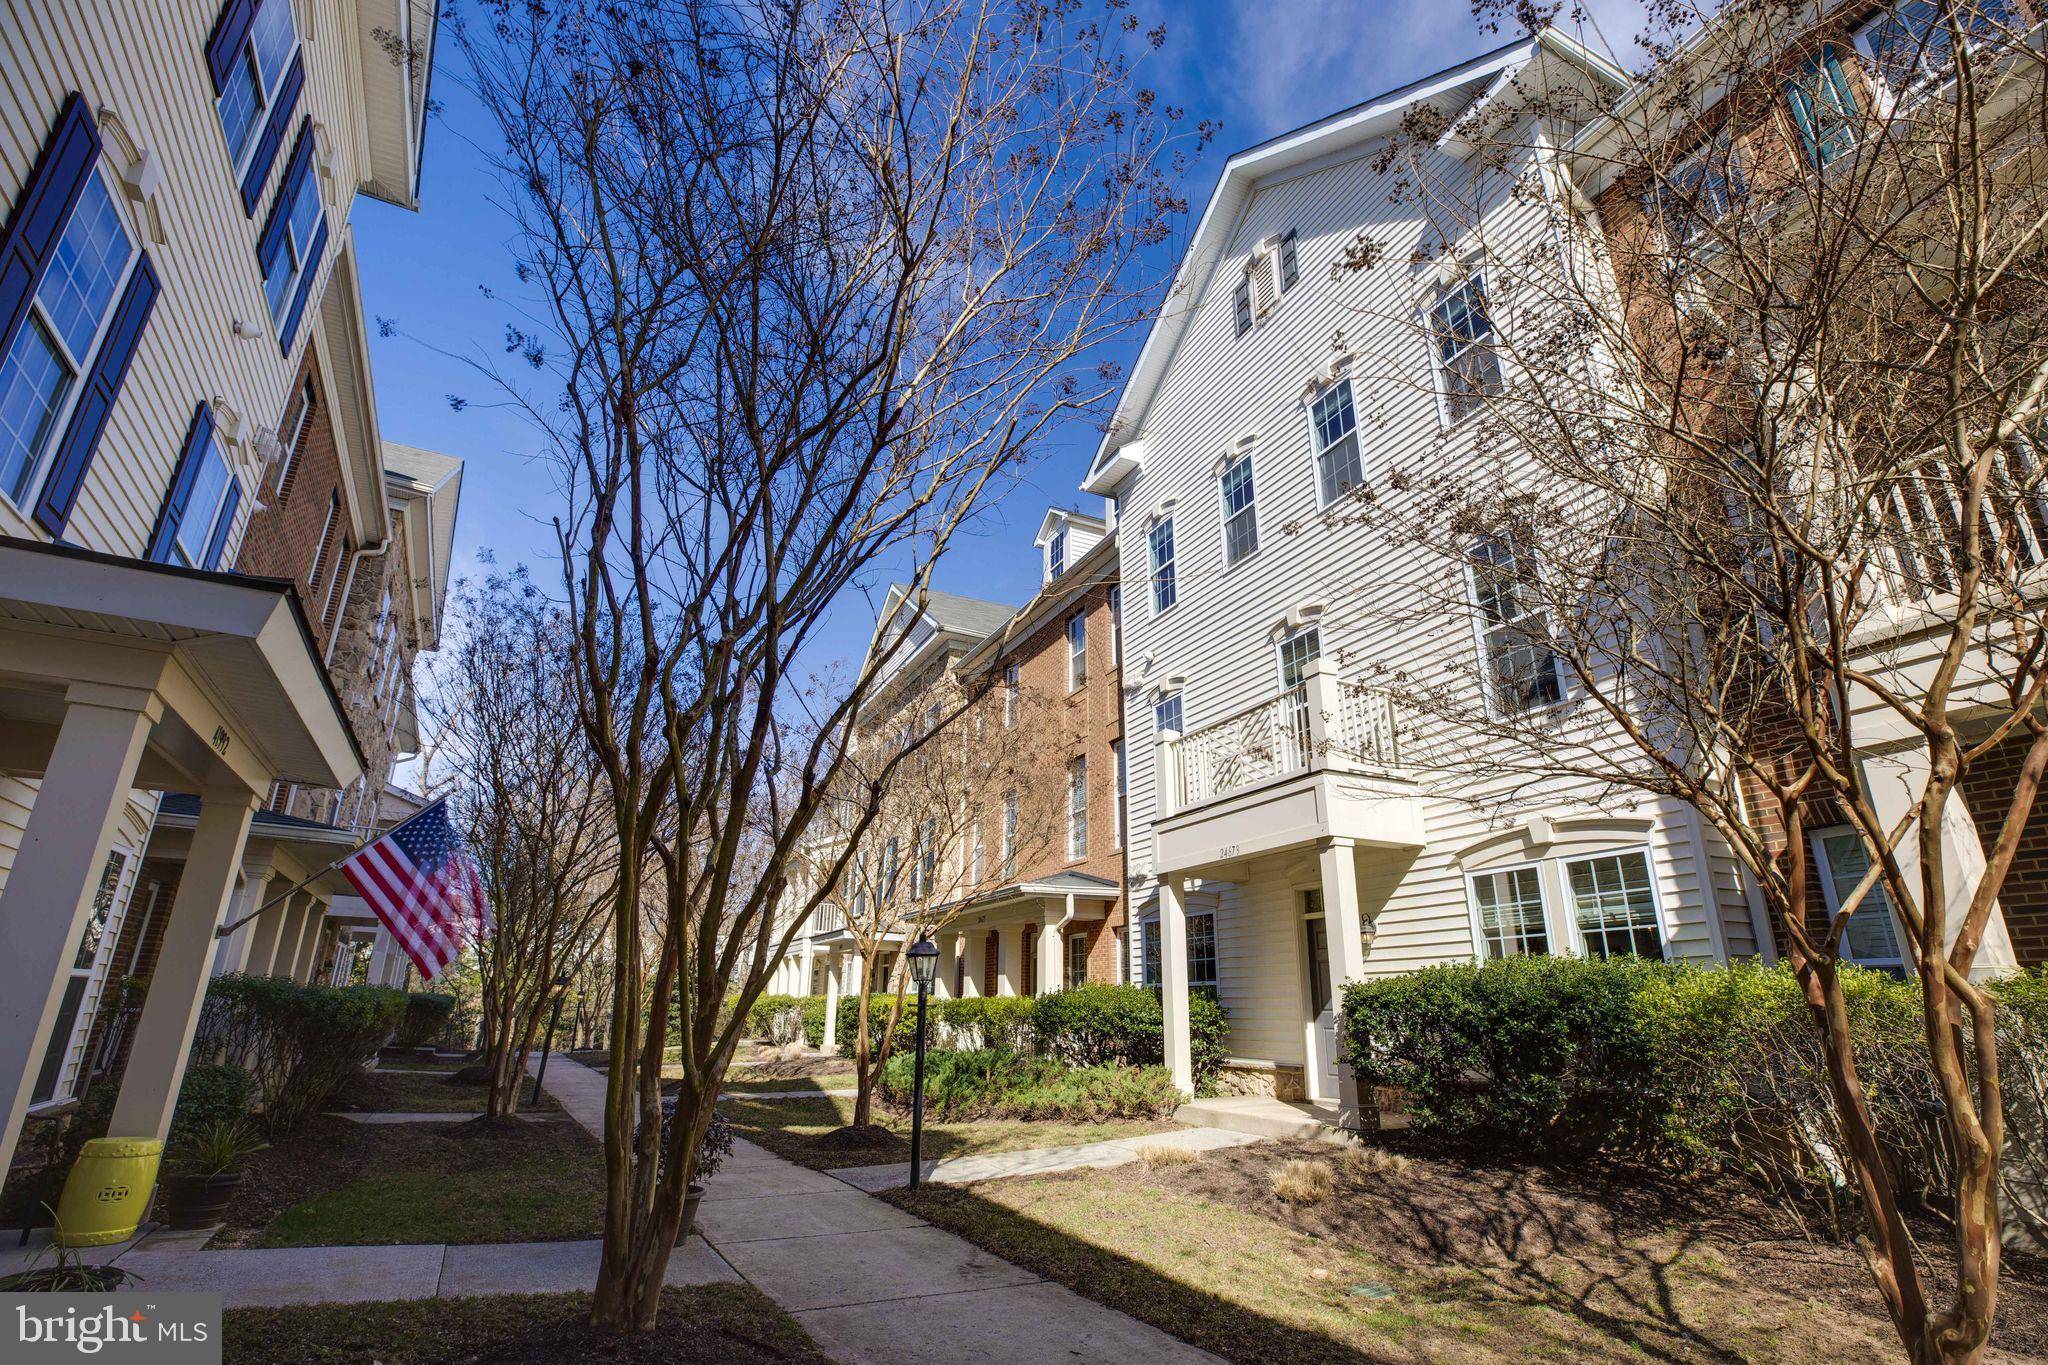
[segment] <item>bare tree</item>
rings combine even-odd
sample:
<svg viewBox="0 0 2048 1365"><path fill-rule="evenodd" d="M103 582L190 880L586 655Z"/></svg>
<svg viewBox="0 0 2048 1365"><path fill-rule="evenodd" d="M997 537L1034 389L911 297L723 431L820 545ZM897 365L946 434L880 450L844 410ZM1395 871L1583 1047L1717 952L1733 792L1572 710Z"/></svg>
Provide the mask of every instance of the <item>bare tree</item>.
<svg viewBox="0 0 2048 1365"><path fill-rule="evenodd" d="M496 1120L516 1114L526 1061L553 1003L558 978L575 976L604 939L615 863L603 774L580 730L577 673L568 618L520 570L457 586L451 646L437 657L429 705L438 724L438 754L444 788L460 812L494 912L494 928L474 947L481 994L481 1048L491 1084L487 1113Z"/></svg>
<svg viewBox="0 0 2048 1365"><path fill-rule="evenodd" d="M1184 212L1173 149L1178 116L1137 86L1132 62L1163 35L1142 33L1122 5L784 0L484 1L452 29L467 56L478 96L503 135L507 204L533 306L507 339L532 372L502 377L546 439L564 487L559 533L583 687L583 730L603 762L618 864L606 1139L607 1215L593 1321L624 1330L651 1325L703 1133L745 1015L808 913L776 919L791 861L844 768L854 715L890 656L882 651L829 693L810 689L829 611L887 571L921 587L952 536L1054 425L1097 415L1119 380L1098 352L1146 310L1153 250ZM675 1121L664 1149L657 1120L665 1049L680 1051ZM888 775L885 766L846 835L856 847ZM644 891L660 908L650 925L636 915Z"/></svg>
<svg viewBox="0 0 2048 1365"><path fill-rule="evenodd" d="M1673 797L1697 808L1743 877L1802 986L1826 1065L1844 1168L1865 1209L1867 1259L1904 1346L1915 1361L1977 1360L1989 1339L1999 1279L2005 1109L1987 940L2048 762L2048 644L2040 568L2048 554L2048 496L2038 438L2048 366L2043 325L2043 71L2017 7L1989 2L1910 8L1854 45L1849 30L1867 11L1760 0L1708 11L1660 0L1646 7L1641 82L1619 101L1535 87L1450 119L1424 107L1382 153L1423 227L1419 241L1360 236L1342 270L1368 299L1333 357L1365 395L1359 426L1425 392L1467 453L1447 462L1436 445L1369 474L1336 515L1366 521L1413 550L1414 572L1384 595L1390 611L1413 622L1478 621L1444 668L1382 665L1377 677L1434 730L1403 755L1452 788L1452 774L1486 773L1502 806L1562 788L1618 801ZM1939 1271L1916 1252L1887 1154L1911 1137L1883 1131L1859 1072L1842 969L1896 917L1922 993L1931 1094L1953 1156L1944 1200L1955 1260ZM2015 775L1957 840L1958 792L2003 755ZM1848 827L1824 887L1812 836L1821 824Z"/></svg>

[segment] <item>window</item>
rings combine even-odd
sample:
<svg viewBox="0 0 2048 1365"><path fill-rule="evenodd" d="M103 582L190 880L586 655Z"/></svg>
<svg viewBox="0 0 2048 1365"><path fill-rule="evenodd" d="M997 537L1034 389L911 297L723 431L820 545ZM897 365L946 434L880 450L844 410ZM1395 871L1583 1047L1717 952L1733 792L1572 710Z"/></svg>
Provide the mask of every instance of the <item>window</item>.
<svg viewBox="0 0 2048 1365"><path fill-rule="evenodd" d="M1550 639L1547 614L1531 600L1535 569L1532 559L1504 537L1487 537L1475 545L1471 558L1470 581L1478 613L1484 672L1491 705L1502 714L1520 714L1560 702L1563 696L1562 672Z"/></svg>
<svg viewBox="0 0 2048 1365"><path fill-rule="evenodd" d="M1474 917L1477 921L1482 960L1548 953L1548 941L1539 869L1533 865L1503 871L1473 875L1468 883Z"/></svg>
<svg viewBox="0 0 2048 1365"><path fill-rule="evenodd" d="M1500 390L1501 374L1493 343L1494 331L1489 314L1483 276L1475 272L1460 282L1443 290L1428 316L1443 419L1447 425L1455 425L1483 405L1484 398Z"/></svg>
<svg viewBox="0 0 2048 1365"><path fill-rule="evenodd" d="M1232 566L1258 549L1255 495L1251 457L1248 451L1225 466L1220 479L1225 565Z"/></svg>
<svg viewBox="0 0 2048 1365"><path fill-rule="evenodd" d="M1603 959L1629 955L1661 960L1663 956L1655 896L1651 883L1647 853L1638 851L1566 863L1566 878L1578 929L1588 956Z"/></svg>
<svg viewBox="0 0 2048 1365"><path fill-rule="evenodd" d="M885 843L881 861L878 899L884 901L892 900L895 894L899 861L899 840L892 835Z"/></svg>
<svg viewBox="0 0 2048 1365"><path fill-rule="evenodd" d="M244 174L261 139L257 136L282 96L288 99L285 89L287 73L297 46L290 0L265 0L257 8L244 37L220 83L215 104L237 178Z"/></svg>
<svg viewBox="0 0 2048 1365"><path fill-rule="evenodd" d="M1725 133L1681 160L1645 198L1645 207L1659 221L1668 243L1675 250L1683 250L1699 238L1710 226L1724 218L1747 197L1747 185L1740 159Z"/></svg>
<svg viewBox="0 0 2048 1365"><path fill-rule="evenodd" d="M1048 546L1048 561L1049 577L1055 579L1064 573L1066 565L1066 532L1064 528L1055 532Z"/></svg>
<svg viewBox="0 0 2048 1365"><path fill-rule="evenodd" d="M1019 665L1013 662L1007 665L1004 670L1004 681L1003 722L1006 728L1015 726L1019 718L1020 700L1020 678Z"/></svg>
<svg viewBox="0 0 2048 1365"><path fill-rule="evenodd" d="M1155 728L1160 731L1171 730L1177 733L1184 733L1182 694L1177 691L1161 696L1155 704Z"/></svg>
<svg viewBox="0 0 2048 1365"><path fill-rule="evenodd" d="M1141 984L1152 989L1159 989L1162 982L1159 921L1156 916L1141 922L1139 947Z"/></svg>
<svg viewBox="0 0 2048 1365"><path fill-rule="evenodd" d="M1187 915L1187 948L1189 984L1190 991L1204 994L1213 999L1218 995L1219 976L1213 912Z"/></svg>
<svg viewBox="0 0 2048 1365"><path fill-rule="evenodd" d="M1172 517L1166 517L1154 524L1148 536L1152 565L1152 595L1155 613L1163 613L1177 602L1177 586L1175 572L1174 528Z"/></svg>
<svg viewBox="0 0 2048 1365"><path fill-rule="evenodd" d="M1068 858L1073 859L1086 858L1088 851L1088 824L1086 756L1078 756L1068 763L1068 811L1067 815L1068 835Z"/></svg>
<svg viewBox="0 0 2048 1365"><path fill-rule="evenodd" d="M1002 837L1002 876L1007 880L1015 877L1018 833L1018 793L1013 789L1005 792Z"/></svg>
<svg viewBox="0 0 2048 1365"><path fill-rule="evenodd" d="M1068 683L1070 691L1077 689L1085 683L1087 678L1087 625L1085 613L1077 612L1068 619L1066 630L1068 649Z"/></svg>
<svg viewBox="0 0 2048 1365"><path fill-rule="evenodd" d="M1826 48L1785 86L1787 102L1810 161L1815 168L1824 168L1854 148L1857 138L1858 105L1834 47Z"/></svg>
<svg viewBox="0 0 2048 1365"><path fill-rule="evenodd" d="M1304 680L1308 663L1320 656L1319 628L1309 627L1292 633L1278 644L1278 659L1281 685L1283 689L1292 689L1300 686Z"/></svg>
<svg viewBox="0 0 2048 1365"><path fill-rule="evenodd" d="M1854 43L1870 68L1886 111L1901 97L1941 79L1954 64L1951 33L1943 11L1946 7L1931 0L1899 0L1878 12L1855 32ZM2015 16L2008 0L1967 0L1955 6L1957 25L1972 42L1992 38L2000 26L2011 25Z"/></svg>
<svg viewBox="0 0 2048 1365"><path fill-rule="evenodd" d="M1121 609L1120 584L1109 587L1108 602L1110 612L1112 656L1113 665L1121 666L1121 643L1120 639Z"/></svg>
<svg viewBox="0 0 2048 1365"><path fill-rule="evenodd" d="M984 850L983 827L981 820L977 819L972 829L970 875L970 887L978 887L984 878Z"/></svg>
<svg viewBox="0 0 2048 1365"><path fill-rule="evenodd" d="M935 895L937 863L937 838L936 819L928 817L919 828L916 881L913 894L919 900Z"/></svg>
<svg viewBox="0 0 2048 1365"><path fill-rule="evenodd" d="M329 504L319 537L315 543L315 556L308 571L307 586L310 593L318 589L327 561L332 532L339 509L339 492L331 492Z"/></svg>
<svg viewBox="0 0 2048 1365"><path fill-rule="evenodd" d="M69 1098L75 1086L77 1068L89 1035L98 992L105 979L102 953L110 953L119 929L118 909L130 855L115 849L109 855L76 951L68 966L68 976L45 1051L30 1094L31 1105Z"/></svg>
<svg viewBox="0 0 2048 1365"><path fill-rule="evenodd" d="M51 450L63 416L105 331L123 280L137 253L100 173L87 172L80 195L52 250L27 312L0 364L0 487L15 504L24 507Z"/></svg>
<svg viewBox="0 0 2048 1365"><path fill-rule="evenodd" d="M1252 283L1249 273L1238 282L1233 293L1233 315L1235 335L1241 337L1252 329L1254 320Z"/></svg>
<svg viewBox="0 0 2048 1365"><path fill-rule="evenodd" d="M1320 499L1325 506L1330 505L1363 481L1351 381L1346 379L1326 389L1312 404L1311 412Z"/></svg>
<svg viewBox="0 0 2048 1365"><path fill-rule="evenodd" d="M1292 288L1299 280L1298 233L1291 229L1282 235L1279 248L1280 268L1280 288L1283 293Z"/></svg>
<svg viewBox="0 0 2048 1365"><path fill-rule="evenodd" d="M1085 931L1077 929L1066 935L1064 942L1066 962L1066 988L1072 989L1085 985L1088 979L1088 961L1089 943Z"/></svg>
<svg viewBox="0 0 2048 1365"><path fill-rule="evenodd" d="M1121 739L1110 743L1113 762L1113 804L1115 848L1121 849L1124 845L1126 836L1124 802L1126 777L1124 751Z"/></svg>
<svg viewBox="0 0 2048 1365"><path fill-rule="evenodd" d="M1849 960L1865 966L1903 970L1905 963L1889 901L1882 882L1873 883L1853 912L1844 935L1843 952ZM1850 826L1815 831L1812 841L1822 880L1825 902L1831 916L1839 914L1843 902L1852 895L1870 869L1869 855L1860 835Z"/></svg>
<svg viewBox="0 0 2048 1365"><path fill-rule="evenodd" d="M281 338L285 338L301 281L313 260L314 243L325 223L316 176L306 161L303 173L296 171L286 187L290 197L283 201L282 233L272 250L272 254L264 264L264 289L273 320Z"/></svg>
<svg viewBox="0 0 2048 1365"><path fill-rule="evenodd" d="M314 380L309 376L296 392L292 405L280 430L281 452L277 474L273 487L282 494L311 415L314 403Z"/></svg>
<svg viewBox="0 0 2048 1365"><path fill-rule="evenodd" d="M208 412L202 407L195 420L150 544L148 557L155 561L211 570L220 566L241 496L240 483L229 467Z"/></svg>

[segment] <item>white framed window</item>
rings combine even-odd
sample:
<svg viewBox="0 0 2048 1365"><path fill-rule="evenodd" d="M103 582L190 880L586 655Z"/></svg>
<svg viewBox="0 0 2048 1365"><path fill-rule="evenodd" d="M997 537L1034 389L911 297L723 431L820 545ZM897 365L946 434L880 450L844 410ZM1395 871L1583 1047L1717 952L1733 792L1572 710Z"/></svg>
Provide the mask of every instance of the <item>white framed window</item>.
<svg viewBox="0 0 2048 1365"><path fill-rule="evenodd" d="M882 902L892 901L896 890L900 858L899 838L891 835L886 841L883 849L880 870L878 899Z"/></svg>
<svg viewBox="0 0 2048 1365"><path fill-rule="evenodd" d="M1517 956L1546 955L1550 949L1540 865L1526 865L1470 874L1466 882L1479 958L1481 962Z"/></svg>
<svg viewBox="0 0 2048 1365"><path fill-rule="evenodd" d="M983 822L978 818L973 825L971 834L970 871L970 887L978 887L982 881L985 873L984 862Z"/></svg>
<svg viewBox="0 0 2048 1365"><path fill-rule="evenodd" d="M1944 79L1955 64L1952 37L1944 10L1948 7L1931 0L1895 0L1854 30L1853 43L1869 69L1879 113L1889 113L1910 97ZM1973 46L1994 37L2001 28L2010 28L2016 19L2010 0L1962 0L1953 7L1958 27Z"/></svg>
<svg viewBox="0 0 2048 1365"><path fill-rule="evenodd" d="M1216 998L1219 990L1219 975L1214 913L1208 911L1187 914L1187 937L1188 983L1190 991Z"/></svg>
<svg viewBox="0 0 2048 1365"><path fill-rule="evenodd" d="M248 33L235 55L216 100L217 112L237 182L242 179L264 126L277 99L297 46L297 42L290 0L262 0L249 26Z"/></svg>
<svg viewBox="0 0 2048 1365"><path fill-rule="evenodd" d="M31 299L30 308L0 364L0 490L17 506L26 510L113 316L115 304L139 254L98 167L89 173Z"/></svg>
<svg viewBox="0 0 2048 1365"><path fill-rule="evenodd" d="M918 833L917 860L913 896L921 900L934 894L936 886L937 858L937 839L936 818L930 816L920 825Z"/></svg>
<svg viewBox="0 0 2048 1365"><path fill-rule="evenodd" d="M1251 455L1247 450L1225 465L1219 477L1225 566L1232 566L1256 552L1259 545L1256 509L1256 495Z"/></svg>
<svg viewBox="0 0 2048 1365"><path fill-rule="evenodd" d="M204 569L216 569L231 528L227 525L240 501L236 476L231 469L211 424L204 429L202 444L191 456L196 462L189 493L169 530L167 561Z"/></svg>
<svg viewBox="0 0 2048 1365"><path fill-rule="evenodd" d="M1159 989L1162 983L1159 919L1156 914L1139 922L1138 929L1139 983L1148 988Z"/></svg>
<svg viewBox="0 0 2048 1365"><path fill-rule="evenodd" d="M314 403L314 379L310 376L295 391L293 401L279 432L282 450L273 489L280 493L284 490L311 415Z"/></svg>
<svg viewBox="0 0 2048 1365"><path fill-rule="evenodd" d="M1427 316L1442 421L1447 426L1454 426L1482 406L1486 398L1501 391L1501 370L1495 348L1495 331L1490 317L1483 273L1476 270L1455 283L1440 288Z"/></svg>
<svg viewBox="0 0 2048 1365"><path fill-rule="evenodd" d="M1291 289L1299 281L1298 232L1292 228L1282 235L1279 245L1279 287L1283 293Z"/></svg>
<svg viewBox="0 0 2048 1365"><path fill-rule="evenodd" d="M1177 690L1161 695L1154 704L1155 728L1160 731L1171 730L1177 733L1184 733L1183 702L1182 693Z"/></svg>
<svg viewBox="0 0 2048 1365"><path fill-rule="evenodd" d="M1088 853L1087 762L1084 755L1073 758L1067 766L1067 851L1070 861L1085 858Z"/></svg>
<svg viewBox="0 0 2048 1365"><path fill-rule="evenodd" d="M1121 593L1120 584L1110 586L1108 593L1108 603L1110 615L1112 656L1112 664L1121 667Z"/></svg>
<svg viewBox="0 0 2048 1365"><path fill-rule="evenodd" d="M1152 598L1155 615L1163 613L1177 603L1177 583L1175 571L1174 521L1170 516L1162 518L1149 529L1148 540L1152 570Z"/></svg>
<svg viewBox="0 0 2048 1365"><path fill-rule="evenodd" d="M1489 706L1499 715L1525 714L1563 701L1563 670L1550 638L1548 617L1534 591L1536 568L1532 557L1506 537L1488 536L1476 542L1468 560L1468 582L1475 606L1480 650Z"/></svg>
<svg viewBox="0 0 2048 1365"><path fill-rule="evenodd" d="M1902 971L1906 968L1901 938L1887 893L1881 881L1872 884L1852 914L1843 937L1843 957L1860 965ZM1814 831L1810 838L1829 916L1838 915L1845 899L1852 895L1870 869L1869 855L1861 836L1852 826L1839 826Z"/></svg>
<svg viewBox="0 0 2048 1365"><path fill-rule="evenodd" d="M1830 45L1809 61L1785 87L1786 101L1812 167L1821 170L1854 149L1858 139L1860 115L1854 91L1843 68L1836 48Z"/></svg>
<svg viewBox="0 0 2048 1365"><path fill-rule="evenodd" d="M321 227L323 216L317 173L306 173L287 186L292 196L285 210L285 228L282 241L265 271L264 288L274 325L282 337L301 276L309 261L315 237Z"/></svg>
<svg viewBox="0 0 2048 1365"><path fill-rule="evenodd" d="M1660 916L1647 850L1633 850L1564 862L1564 878L1577 932L1586 956L1604 959L1630 955L1659 961L1665 956Z"/></svg>
<svg viewBox="0 0 2048 1365"><path fill-rule="evenodd" d="M1253 289L1251 277L1248 273L1236 284L1232 298L1234 334L1240 338L1251 330L1254 322Z"/></svg>
<svg viewBox="0 0 2048 1365"><path fill-rule="evenodd" d="M1125 799L1126 777L1124 747L1120 739L1111 742L1113 789L1114 847L1121 850L1124 846L1126 837L1125 818Z"/></svg>
<svg viewBox="0 0 2048 1365"><path fill-rule="evenodd" d="M1056 579L1064 573L1066 565L1066 530L1062 528L1054 533L1048 545L1048 579Z"/></svg>
<svg viewBox="0 0 2048 1365"><path fill-rule="evenodd" d="M1294 631L1282 639L1276 647L1281 688L1290 690L1301 685L1305 677L1308 664L1320 656L1320 628L1311 626Z"/></svg>
<svg viewBox="0 0 2048 1365"><path fill-rule="evenodd" d="M1087 621L1085 612L1077 612L1068 618L1065 631L1068 648L1068 686L1070 692L1079 688L1087 681Z"/></svg>
<svg viewBox="0 0 2048 1365"><path fill-rule="evenodd" d="M1066 973L1065 988L1072 989L1088 984L1088 938L1085 930L1075 927L1066 934L1064 941Z"/></svg>
<svg viewBox="0 0 2048 1365"><path fill-rule="evenodd" d="M1311 404L1310 411L1320 504L1324 506L1332 504L1362 482L1362 463L1356 427L1356 419L1351 380L1345 378L1326 388Z"/></svg>
<svg viewBox="0 0 2048 1365"><path fill-rule="evenodd" d="M1018 834L1018 794L1014 788L1005 792L1002 833L1002 876L1007 880L1016 876L1016 865Z"/></svg>
<svg viewBox="0 0 2048 1365"><path fill-rule="evenodd" d="M132 852L116 848L110 851L77 947L67 966L67 978L45 1052L30 1091L31 1106L66 1100L73 1095L126 907L135 858Z"/></svg>
<svg viewBox="0 0 2048 1365"><path fill-rule="evenodd" d="M1020 706L1020 669L1017 663L1013 662L1005 666L1003 677L1003 723L1006 728L1013 727L1018 723Z"/></svg>
<svg viewBox="0 0 2048 1365"><path fill-rule="evenodd" d="M1658 185L1645 194L1645 208L1658 222L1671 249L1684 251L1714 224L1722 220L1747 198L1746 175L1738 151L1734 148L1726 131L1679 161Z"/></svg>

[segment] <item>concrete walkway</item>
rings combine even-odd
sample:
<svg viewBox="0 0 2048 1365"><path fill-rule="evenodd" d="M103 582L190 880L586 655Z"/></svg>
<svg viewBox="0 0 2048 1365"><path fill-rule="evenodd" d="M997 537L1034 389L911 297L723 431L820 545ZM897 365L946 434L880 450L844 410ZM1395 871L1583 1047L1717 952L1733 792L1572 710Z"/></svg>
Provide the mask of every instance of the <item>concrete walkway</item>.
<svg viewBox="0 0 2048 1365"><path fill-rule="evenodd" d="M1011 1365L1187 1365L1218 1359L1115 1310L1089 1300L825 1174L780 1159L743 1139L708 1186L696 1227L713 1252L795 1317L827 1355L851 1365L989 1358ZM543 1087L595 1134L602 1131L603 1076L558 1055L549 1062Z"/></svg>
<svg viewBox="0 0 2048 1365"><path fill-rule="evenodd" d="M1091 1143L978 1155L923 1162L924 1179L931 1183L966 1184L993 1179L1120 1166L1140 1159L1144 1148L1174 1148L1200 1152L1252 1144L1264 1139L1247 1134L1206 1127L1188 1128ZM908 1186L909 1162L835 1169L828 1174L863 1191L877 1191Z"/></svg>

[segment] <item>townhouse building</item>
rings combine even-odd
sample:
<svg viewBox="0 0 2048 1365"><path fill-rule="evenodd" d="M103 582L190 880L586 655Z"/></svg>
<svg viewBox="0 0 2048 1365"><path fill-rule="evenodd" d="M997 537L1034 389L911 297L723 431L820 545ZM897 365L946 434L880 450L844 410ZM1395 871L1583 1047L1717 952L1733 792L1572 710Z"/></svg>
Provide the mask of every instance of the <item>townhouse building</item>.
<svg viewBox="0 0 2048 1365"><path fill-rule="evenodd" d="M1721 962L1770 950L1735 863L1691 807L1673 799L1617 802L1585 780L1516 777L1490 759L1508 739L1401 709L1371 681L1389 673L1468 678L1502 711L1550 710L1597 742L1602 722L1578 702L1556 660L1524 648L1502 545L1474 536L1463 572L1470 602L1420 611L1409 585L1444 568L1346 509L1366 497L1386 508L1423 495L1388 472L1477 462L1471 415L1502 382L1487 289L1487 264L1542 245L1565 207L1550 187L1549 165L1574 134L1534 92L1579 91L1581 106L1614 98L1626 76L1561 33L1548 29L1229 157L1082 488L1112 500L1126 598L1122 630L1133 979L1159 985L1166 1008L1168 1065L1189 1085L1188 993L1213 995L1228 1017L1223 1090L1311 1103L1327 1120L1359 1121L1359 1099L1338 1057L1335 1000L1345 982L1527 951ZM1383 154L1393 136L1420 126L1444 129L1427 150L1426 174L1462 187L1478 214L1465 225L1433 220L1400 191L1413 168ZM1476 110L1513 129L1502 154L1481 156L1457 131ZM1380 266L1343 268L1368 241Z"/></svg>
<svg viewBox="0 0 2048 1365"><path fill-rule="evenodd" d="M868 919L868 897L902 891L902 919L938 924L939 996L1039 995L1078 985L1124 980L1122 752L1116 539L1105 518L1056 507L1040 525L1041 589L1020 608L934 591L912 601L898 588L886 599L877 638L898 621L906 634L862 710L859 742L872 752L921 727L939 723L946 730L927 746L950 746L928 771L959 786L949 810L933 814L912 808L871 830L872 856L855 856L845 895L858 923ZM831 1019L863 966L843 908L828 902L778 971L777 990L825 995ZM895 932L873 974L876 983L890 983L903 934Z"/></svg>
<svg viewBox="0 0 2048 1365"><path fill-rule="evenodd" d="M351 631L377 641L378 613L348 608L390 590L411 646L432 638L418 590L454 502L393 514L451 484L443 461L386 452L377 423L350 216L359 195L415 208L436 9L424 0L228 0L220 6L92 0L0 12L7 90L0 103L0 183L11 206L0 234L0 935L7 947L0 973L0 1169L5 1169L30 1111L59 1112L106 1047L108 982L147 974L149 990L126 1021L112 1133L164 1136L209 977L221 957L306 972L333 889L314 885L224 948L216 929L280 878L308 875L345 848L407 737L402 722L376 727L395 685L348 661Z"/></svg>
<svg viewBox="0 0 2048 1365"><path fill-rule="evenodd" d="M1597 225L1618 304L1648 365L1669 375L1668 351L1689 313L1719 309L1746 322L1763 311L1739 264L1766 255L1809 256L1849 217L1937 212L1942 173L1915 163L1929 143L1946 149L1956 106L1953 37L1936 5L1820 2L1751 16L1735 12L1698 33L1662 76L1576 135L1563 160ZM1847 641L1847 658L1895 697L1919 698L1958 608L1963 493L1959 482L1931 469L1892 477L1874 500L1876 581ZM2023 219L2030 211L2013 187L2038 184L2036 121L2043 96L2041 7L2026 0L1972 0L1956 8L1956 22L1977 63L1973 118L1992 199ZM2038 609L2040 585L2032 569L2048 559L2048 524L2035 441L2023 438L2002 455L1982 522L1984 560L1993 567L1978 610L1995 613L1998 593L2013 590L2023 617ZM1969 768L1941 829L1952 943L1986 862L1984 820L1996 831L2015 788L2029 739L2022 725ZM2037 810L2023 830L2014 863L1975 960L1974 975L1991 978L2048 961L2048 823ZM1928 776L1927 742L1866 688L1847 697L1860 783L1887 829L1907 824ZM1870 868L1865 842L1831 798L1817 794L1801 802L1802 840L1816 874L1809 883L1808 920L1820 933ZM1965 661L1946 705L1968 747L1984 741L2014 710L1995 647L1979 644ZM1880 884L1863 898L1843 934L1843 956L1868 967L1907 971L1906 930ZM1850 353L1906 371L1926 363L1925 344L1942 330L1932 312L1915 320L1909 306L1867 350ZM1984 306L2039 344L2041 310L2030 284L2018 281ZM1788 832L1769 796L1752 780L1748 805L1773 850L1782 852ZM1794 755L1800 739L1788 713L1780 736L1765 736L1770 754ZM1843 293L1838 326L1854 339L1856 296ZM1715 394L1712 401L1738 417L1766 408ZM1883 164L1873 189L1858 185L1871 159ZM1917 841L1907 837L1899 853L1911 865ZM1813 314L1786 307L1788 327ZM1892 252L1911 238L1880 238ZM1681 84L1698 93L1672 99Z"/></svg>

